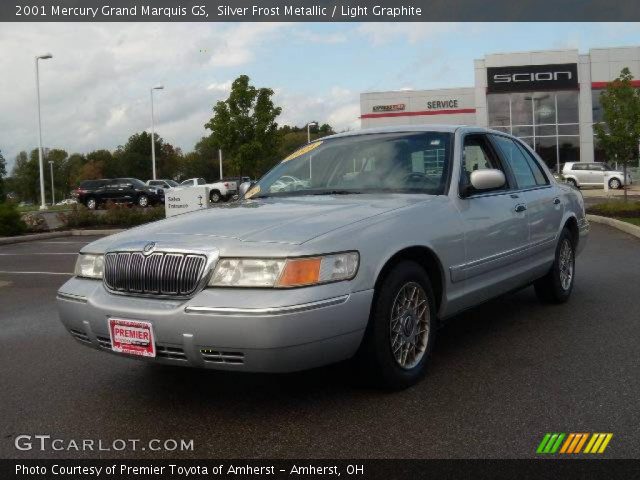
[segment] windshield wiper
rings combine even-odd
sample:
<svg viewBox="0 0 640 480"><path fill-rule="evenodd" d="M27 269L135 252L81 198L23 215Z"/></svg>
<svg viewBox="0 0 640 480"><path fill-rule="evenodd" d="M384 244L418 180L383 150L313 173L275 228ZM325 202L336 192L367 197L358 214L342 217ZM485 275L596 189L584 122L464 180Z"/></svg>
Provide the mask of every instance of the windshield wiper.
<svg viewBox="0 0 640 480"><path fill-rule="evenodd" d="M317 192L309 191L308 195L341 195L358 194L362 193L360 191L352 190L325 190L327 191L323 191Z"/></svg>

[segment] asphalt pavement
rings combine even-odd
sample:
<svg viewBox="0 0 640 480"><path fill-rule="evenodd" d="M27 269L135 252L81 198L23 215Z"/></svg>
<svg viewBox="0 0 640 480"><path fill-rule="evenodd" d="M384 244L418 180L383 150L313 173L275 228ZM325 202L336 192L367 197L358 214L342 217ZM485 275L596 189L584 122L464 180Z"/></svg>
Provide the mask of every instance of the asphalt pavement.
<svg viewBox="0 0 640 480"><path fill-rule="evenodd" d="M361 384L347 363L288 375L237 374L157 366L88 349L72 339L57 318L54 293L72 271L77 250L92 238L62 238L0 247L0 458L506 458L531 458L546 432L611 432L614 436L603 456L609 458L638 458L640 453L640 240L603 225L592 225L591 241L577 262L577 279L571 301L560 306L539 305L531 288L497 299L453 319L439 332L427 378L415 387L398 393L381 392ZM43 434L68 441L101 440L109 447L115 439L161 439L193 440L193 451L153 452L148 449L117 451L19 451L13 446L16 436Z"/></svg>

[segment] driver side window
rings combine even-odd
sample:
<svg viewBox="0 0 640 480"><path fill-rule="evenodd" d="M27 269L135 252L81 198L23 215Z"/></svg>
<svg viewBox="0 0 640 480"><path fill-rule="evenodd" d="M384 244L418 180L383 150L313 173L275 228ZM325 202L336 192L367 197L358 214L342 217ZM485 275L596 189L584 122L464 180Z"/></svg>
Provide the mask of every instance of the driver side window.
<svg viewBox="0 0 640 480"><path fill-rule="evenodd" d="M462 188L467 188L470 184L471 173L476 170L493 169L504 171L500 163L489 144L487 136L480 134L465 135L463 147L463 158L460 182ZM499 190L507 189L506 185Z"/></svg>

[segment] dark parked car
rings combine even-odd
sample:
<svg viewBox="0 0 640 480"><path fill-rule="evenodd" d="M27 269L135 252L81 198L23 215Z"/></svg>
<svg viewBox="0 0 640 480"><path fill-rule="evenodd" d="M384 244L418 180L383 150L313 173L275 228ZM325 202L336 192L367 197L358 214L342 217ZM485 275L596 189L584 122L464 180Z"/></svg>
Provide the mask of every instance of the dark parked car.
<svg viewBox="0 0 640 480"><path fill-rule="evenodd" d="M135 204L141 207L146 207L150 205L164 202L164 193L157 193L155 188L150 187L140 180L133 178L118 178L116 179L111 179L89 180L81 182L79 187L73 191L73 195L78 201L90 209L97 209L99 205L107 202Z"/></svg>

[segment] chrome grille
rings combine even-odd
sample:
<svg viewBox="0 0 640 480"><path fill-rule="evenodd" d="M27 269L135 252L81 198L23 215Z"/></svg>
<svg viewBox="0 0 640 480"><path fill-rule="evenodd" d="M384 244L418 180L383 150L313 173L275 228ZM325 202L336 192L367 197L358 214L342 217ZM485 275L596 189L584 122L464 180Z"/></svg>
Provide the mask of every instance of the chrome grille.
<svg viewBox="0 0 640 480"><path fill-rule="evenodd" d="M187 296L194 292L202 275L206 260L204 255L177 253L155 252L147 256L140 252L112 252L105 255L104 276L104 282L107 288L116 292L136 294Z"/></svg>

